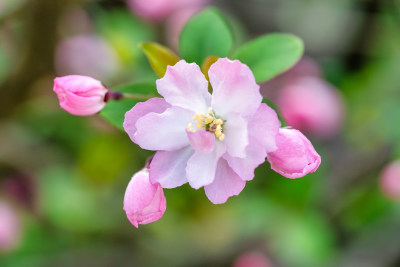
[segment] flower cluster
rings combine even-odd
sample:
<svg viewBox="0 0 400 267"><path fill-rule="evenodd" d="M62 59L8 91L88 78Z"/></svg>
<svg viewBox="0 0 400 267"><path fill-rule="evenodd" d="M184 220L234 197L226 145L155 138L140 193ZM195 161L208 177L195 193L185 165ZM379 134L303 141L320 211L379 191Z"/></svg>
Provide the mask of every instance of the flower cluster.
<svg viewBox="0 0 400 267"><path fill-rule="evenodd" d="M173 188L188 183L195 189L203 187L209 200L215 204L225 203L228 198L241 192L246 182L253 179L255 169L267 159L271 164L272 169L289 178L298 178L316 170L320 163L320 158L308 139L299 131L286 128L280 129L280 123L275 111L262 102L258 86L250 69L237 60L232 61L226 58L221 58L211 66L208 73L209 83L196 63L190 64L182 60L173 66L168 66L165 76L157 81L157 91L164 98L152 98L145 102L137 104L125 115L124 128L132 140L142 148L156 151L149 167L149 179L152 184L159 184L163 188ZM210 82L212 93L208 92Z"/></svg>
<svg viewBox="0 0 400 267"><path fill-rule="evenodd" d="M240 194L246 183L254 178L254 170L267 159L273 170L288 178L298 178L315 171L319 166L321 160L311 143L300 131L289 128L281 128L276 112L263 102L259 87L250 68L239 61L221 58L209 67L207 80L198 65L181 60L173 66L168 66L165 75L156 82L158 93L163 97L153 97L144 102L140 102L125 114L123 126L132 141L144 149L155 151L155 155L144 169L134 175L127 188L124 201L124 208L131 223L135 226L156 221L164 214L167 205L162 188L174 188L187 183L193 188L198 189L204 186L205 194L213 204L225 203L229 197ZM69 76L55 79L54 91L58 94L62 108L73 114L80 115L88 115L98 112L105 105L107 90L98 81L80 76Z"/></svg>

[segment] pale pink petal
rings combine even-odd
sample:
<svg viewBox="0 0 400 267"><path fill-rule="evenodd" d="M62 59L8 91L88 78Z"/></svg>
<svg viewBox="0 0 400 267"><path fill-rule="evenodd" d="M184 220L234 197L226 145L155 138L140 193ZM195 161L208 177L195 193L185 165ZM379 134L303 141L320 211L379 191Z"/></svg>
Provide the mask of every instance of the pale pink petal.
<svg viewBox="0 0 400 267"><path fill-rule="evenodd" d="M279 131L280 126L280 122L276 113L273 109L267 106L266 104L262 103L258 108L257 112L254 115L249 122L249 127L248 125L249 133L249 137L252 141L254 139L257 143L265 149L267 153L271 152L277 149L276 142L276 138Z"/></svg>
<svg viewBox="0 0 400 267"><path fill-rule="evenodd" d="M321 158L314 148L309 140L298 130L283 128L285 129L280 129L276 140L278 149L268 154L267 159L271 164L271 168L275 171L288 178L299 178L304 176L309 173L315 172L321 163Z"/></svg>
<svg viewBox="0 0 400 267"><path fill-rule="evenodd" d="M187 130L187 134L191 145L193 149L199 152L207 154L213 151L215 140L215 136L214 134L209 132L204 129L201 129L194 132L191 132Z"/></svg>
<svg viewBox="0 0 400 267"><path fill-rule="evenodd" d="M151 112L156 113L162 113L171 106L162 98L152 98L144 102L137 103L132 109L125 113L125 119L123 125L124 128L130 137L133 142L134 140L133 138L136 132L136 123L138 119Z"/></svg>
<svg viewBox="0 0 400 267"><path fill-rule="evenodd" d="M144 149L151 150L177 150L190 144L186 133L186 129L193 116L193 112L179 107L170 107L160 114L154 113L150 113L138 119L136 125L137 130L133 137L134 142Z"/></svg>
<svg viewBox="0 0 400 267"><path fill-rule="evenodd" d="M248 137L247 125L247 121L238 114L231 113L230 116L226 117L226 121L224 124L224 130L225 138L223 141L226 145L227 151L230 155L234 157L238 157L242 158L246 156L245 149L249 142Z"/></svg>
<svg viewBox="0 0 400 267"><path fill-rule="evenodd" d="M186 167L188 159L193 155L194 151L190 146L188 146L181 149L172 151L157 151L152 160L150 166L150 181L153 183L160 183L163 188L174 188L182 185L187 182L186 175Z"/></svg>
<svg viewBox="0 0 400 267"><path fill-rule="evenodd" d="M222 158L226 159L231 168L239 175L241 179L246 181L254 179L254 172L257 167L264 162L267 155L266 151L262 149L259 143L253 140L246 148L246 157L242 158L234 157L230 156L227 152Z"/></svg>
<svg viewBox="0 0 400 267"><path fill-rule="evenodd" d="M211 184L204 186L205 192L210 201L215 204L221 204L226 202L228 198L234 195L238 195L242 191L244 187L246 182L241 179L230 167L226 161L222 157L218 163L214 180Z"/></svg>
<svg viewBox="0 0 400 267"><path fill-rule="evenodd" d="M254 171L258 166L264 162L268 152L276 150L276 137L280 127L280 123L275 112L265 104L261 104L256 113L251 119L248 126L249 132L249 145L246 147L245 158L233 157L227 154L223 156L234 171L244 180L251 180L254 176Z"/></svg>
<svg viewBox="0 0 400 267"><path fill-rule="evenodd" d="M239 113L245 116L253 115L261 102L262 98L259 89L252 72L246 65L237 60L232 61L226 58L221 58L209 68L209 78L213 89L211 106L219 116L224 117L230 113Z"/></svg>
<svg viewBox="0 0 400 267"><path fill-rule="evenodd" d="M192 188L198 189L203 186L212 183L214 179L215 175L216 167L218 160L225 151L226 150L225 146L221 142L217 142L214 147L214 150L210 153L206 154L199 152L195 152L192 157L188 160L187 165L186 172L188 181Z"/></svg>
<svg viewBox="0 0 400 267"><path fill-rule="evenodd" d="M140 224L147 224L156 221L162 217L166 209L166 202L162 187L158 184L154 184L150 183L148 169L143 169L134 175L128 185L125 193L124 202L124 209L130 222L136 227Z"/></svg>
<svg viewBox="0 0 400 267"><path fill-rule="evenodd" d="M172 66L168 66L164 77L156 81L158 91L170 105L180 107L200 113L206 113L210 104L211 96L208 91L208 83L197 64L193 63L190 64L182 60Z"/></svg>

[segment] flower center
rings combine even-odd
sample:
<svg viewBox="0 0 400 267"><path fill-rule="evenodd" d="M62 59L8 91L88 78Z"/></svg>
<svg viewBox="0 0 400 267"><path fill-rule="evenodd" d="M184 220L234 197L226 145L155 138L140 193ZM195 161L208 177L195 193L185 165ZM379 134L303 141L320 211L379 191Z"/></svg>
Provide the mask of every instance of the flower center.
<svg viewBox="0 0 400 267"><path fill-rule="evenodd" d="M217 138L221 141L223 141L225 137L224 133L223 132L223 125L225 121L223 120L215 114L211 107L208 110L208 114L202 114L196 113L195 115L192 119L193 123L189 123L187 127L188 131L193 132L200 129L205 129L205 130L215 134L216 138ZM193 129L193 125L195 125L195 129Z"/></svg>

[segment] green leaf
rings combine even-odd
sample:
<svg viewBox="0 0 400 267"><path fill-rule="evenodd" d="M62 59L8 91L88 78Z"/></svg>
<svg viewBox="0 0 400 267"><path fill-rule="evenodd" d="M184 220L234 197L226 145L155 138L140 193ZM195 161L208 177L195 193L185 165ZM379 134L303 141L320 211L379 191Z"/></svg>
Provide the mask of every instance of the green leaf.
<svg viewBox="0 0 400 267"><path fill-rule="evenodd" d="M257 82L264 82L285 71L295 64L301 57L303 53L303 41L294 35L286 34L277 34L271 34L263 35L251 41L246 43L235 52L232 57L239 60L243 63L248 65L253 72L254 75Z"/></svg>
<svg viewBox="0 0 400 267"><path fill-rule="evenodd" d="M184 27L181 33L179 41L179 49L181 57L185 59L188 62L195 62L199 65L201 65L204 59L209 56L226 57L233 46L233 38L229 27L218 10L214 8L207 8L190 19Z"/></svg>
<svg viewBox="0 0 400 267"><path fill-rule="evenodd" d="M100 113L100 115L113 125L123 130L123 124L125 113L131 109L135 105L139 102L142 102L143 100L124 98L120 100L110 100L104 108ZM120 86L113 89L113 91L119 92L126 93L140 94L149 95L149 98L157 95L156 86L156 82L148 82L146 83L139 83Z"/></svg>
<svg viewBox="0 0 400 267"><path fill-rule="evenodd" d="M147 57L151 66L158 76L163 77L166 71L168 65L174 66L179 60L179 58L173 51L166 47L154 42L145 42L140 44L140 47L144 53Z"/></svg>

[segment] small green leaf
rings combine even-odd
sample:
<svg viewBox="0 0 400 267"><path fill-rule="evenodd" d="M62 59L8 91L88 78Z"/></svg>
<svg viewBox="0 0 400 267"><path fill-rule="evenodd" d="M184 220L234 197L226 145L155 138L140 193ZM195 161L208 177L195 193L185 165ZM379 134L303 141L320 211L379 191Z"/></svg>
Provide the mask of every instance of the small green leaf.
<svg viewBox="0 0 400 267"><path fill-rule="evenodd" d="M271 34L263 35L243 45L234 53L232 57L239 60L243 63L248 65L253 72L254 75L257 82L264 82L285 71L295 64L301 57L303 53L303 41L294 35L286 34L281 34Z"/></svg>
<svg viewBox="0 0 400 267"><path fill-rule="evenodd" d="M100 113L100 115L113 125L123 130L123 124L125 113L131 109L135 105L139 102L142 102L143 100L124 98L120 100L110 100L104 108ZM114 91L118 92L127 93L140 94L149 95L149 98L157 95L156 86L156 82L139 83L120 86L112 89Z"/></svg>
<svg viewBox="0 0 400 267"><path fill-rule="evenodd" d="M145 42L140 44L140 47L144 53L147 57L151 66L158 76L163 77L166 71L168 65L174 66L179 60L179 58L173 51L166 47L154 42Z"/></svg>
<svg viewBox="0 0 400 267"><path fill-rule="evenodd" d="M233 38L229 27L218 10L214 8L207 8L190 19L182 30L179 41L179 47L180 55L188 62L195 62L199 65L201 65L204 59L208 56L226 57L233 46Z"/></svg>

